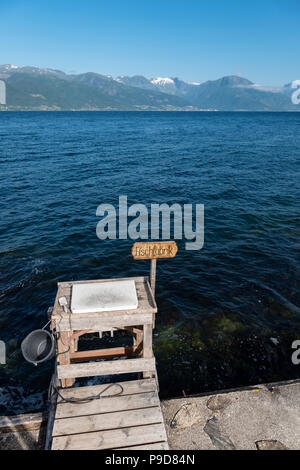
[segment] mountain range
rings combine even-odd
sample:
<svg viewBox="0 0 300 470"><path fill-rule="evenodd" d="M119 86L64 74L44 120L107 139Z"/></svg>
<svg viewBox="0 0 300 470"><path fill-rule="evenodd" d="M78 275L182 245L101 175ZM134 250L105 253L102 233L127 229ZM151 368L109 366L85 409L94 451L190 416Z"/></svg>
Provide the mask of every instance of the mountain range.
<svg viewBox="0 0 300 470"><path fill-rule="evenodd" d="M228 76L212 81L190 83L177 78L168 77L149 79L143 76L120 76L116 78L91 72L80 74L67 74L58 70L26 66L0 65L0 80L4 81L6 86L6 105L0 105L0 110L124 110L195 111L199 110L220 111L300 111L300 106L292 102L291 97L300 82L296 81L281 87L266 87L255 84L248 79L237 76Z"/></svg>

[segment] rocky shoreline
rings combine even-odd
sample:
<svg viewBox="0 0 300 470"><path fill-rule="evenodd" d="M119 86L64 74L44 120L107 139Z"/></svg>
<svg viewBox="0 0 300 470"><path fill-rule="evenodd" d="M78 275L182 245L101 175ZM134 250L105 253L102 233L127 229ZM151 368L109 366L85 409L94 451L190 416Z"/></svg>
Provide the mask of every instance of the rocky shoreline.
<svg viewBox="0 0 300 470"><path fill-rule="evenodd" d="M208 394L165 400L161 402L163 415L165 420L170 450L298 450L300 439L300 380L295 380L229 390ZM36 450L43 449L45 440L47 419L46 414L37 413L6 417L0 417L0 450Z"/></svg>

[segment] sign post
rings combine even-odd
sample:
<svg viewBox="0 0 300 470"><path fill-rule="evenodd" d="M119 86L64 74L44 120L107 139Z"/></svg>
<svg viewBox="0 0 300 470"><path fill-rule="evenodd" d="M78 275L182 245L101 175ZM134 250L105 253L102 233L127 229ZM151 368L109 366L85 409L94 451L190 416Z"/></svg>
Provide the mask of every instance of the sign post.
<svg viewBox="0 0 300 470"><path fill-rule="evenodd" d="M152 259L151 261L150 276L150 282L151 288L154 296L155 298L155 294L156 276L156 271L157 261L156 259Z"/></svg>
<svg viewBox="0 0 300 470"><path fill-rule="evenodd" d="M170 241L166 242L139 242L134 244L132 248L132 255L135 260L151 260L150 281L151 288L154 296L155 296L156 275L157 259L165 259L174 258L179 250L175 241Z"/></svg>

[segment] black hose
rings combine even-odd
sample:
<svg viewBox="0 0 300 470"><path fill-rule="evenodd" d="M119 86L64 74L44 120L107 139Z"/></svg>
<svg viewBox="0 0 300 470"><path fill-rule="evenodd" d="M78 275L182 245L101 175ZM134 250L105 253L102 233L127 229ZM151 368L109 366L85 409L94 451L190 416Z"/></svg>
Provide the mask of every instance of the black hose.
<svg viewBox="0 0 300 470"><path fill-rule="evenodd" d="M54 373L52 377L48 391L48 401L50 402L53 395L53 389L57 394L64 402L71 403L87 403L97 399L106 398L111 398L115 396L119 396L123 394L124 390L123 386L121 384L117 383L110 384L95 396L91 396L80 398L71 397L67 399L61 394L59 390L55 384L57 375L57 362L58 356L65 353L69 351L70 348L66 351L59 353L58 354L57 345L56 339L52 332L52 335L56 345L56 349L55 368ZM114 386L118 386L120 388L120 392L115 394L108 395L102 396L104 392L106 392L110 388Z"/></svg>

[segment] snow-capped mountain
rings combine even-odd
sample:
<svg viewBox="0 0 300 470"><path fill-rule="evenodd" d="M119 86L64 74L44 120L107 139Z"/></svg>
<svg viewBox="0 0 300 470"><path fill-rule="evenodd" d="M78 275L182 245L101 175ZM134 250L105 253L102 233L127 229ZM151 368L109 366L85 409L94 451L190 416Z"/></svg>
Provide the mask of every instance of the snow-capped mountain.
<svg viewBox="0 0 300 470"><path fill-rule="evenodd" d="M68 109L165 110L209 110L232 111L300 111L300 80L295 80L282 88L258 85L245 78L237 76L228 76L215 80L202 83L196 82L187 82L176 77L158 77L149 79L141 75L131 76L120 76L116 78L91 72L80 74L67 74L61 71L48 68L4 64L0 66L0 79L5 81L7 93L7 105L19 109Z"/></svg>
<svg viewBox="0 0 300 470"><path fill-rule="evenodd" d="M165 93L184 97L190 91L195 87L199 86L201 84L196 82L192 83L186 82L176 77L175 78L169 77L160 77L148 79L143 76L135 76L131 77L127 76L121 76L116 78L117 81L127 85L134 86L146 89L151 89L159 91Z"/></svg>
<svg viewBox="0 0 300 470"><path fill-rule="evenodd" d="M298 81L292 82L288 88L282 87L274 87L255 84L249 80L238 76L227 76L217 80L202 83L196 82L186 82L178 78L166 77L160 77L149 79L142 76L126 77L126 76L116 78L118 81L127 85L156 90L183 98L188 101L191 105L206 109L233 110L296 110L290 98L293 91L293 87Z"/></svg>
<svg viewBox="0 0 300 470"><path fill-rule="evenodd" d="M176 94L176 86L175 82L173 78L165 77L160 77L152 79L149 81L157 88L161 91L168 93L175 94Z"/></svg>
<svg viewBox="0 0 300 470"><path fill-rule="evenodd" d="M173 79L168 77L161 78L163 77L159 77L157 78L149 80L153 83L153 84L161 86L167 86L171 85L174 86L175 84Z"/></svg>
<svg viewBox="0 0 300 470"><path fill-rule="evenodd" d="M3 64L5 65L0 65L0 72L1 76L5 75L9 76L13 73L28 73L38 75L50 75L62 78L67 78L67 75L63 72L59 70L55 70L50 68L43 68L28 66L20 66L9 64Z"/></svg>
<svg viewBox="0 0 300 470"><path fill-rule="evenodd" d="M3 64L5 65L0 65L0 69L2 69L6 71L15 70L23 67L21 66L17 66L10 64Z"/></svg>
<svg viewBox="0 0 300 470"><path fill-rule="evenodd" d="M125 85L111 77L91 72L80 74L66 74L61 71L48 68L43 69L36 67L7 65L0 65L0 80L4 81L6 86L6 107L10 109L25 110L39 109L46 110L146 110L182 110L191 108L190 103L177 96L163 93L156 89L146 90L136 87Z"/></svg>

